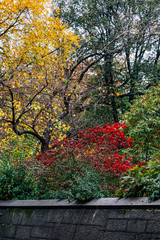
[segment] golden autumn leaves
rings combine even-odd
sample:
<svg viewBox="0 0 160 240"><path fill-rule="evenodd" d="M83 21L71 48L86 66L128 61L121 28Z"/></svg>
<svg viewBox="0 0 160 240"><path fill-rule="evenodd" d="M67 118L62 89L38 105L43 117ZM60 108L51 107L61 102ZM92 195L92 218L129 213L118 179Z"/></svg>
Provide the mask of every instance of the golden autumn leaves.
<svg viewBox="0 0 160 240"><path fill-rule="evenodd" d="M63 61L67 58L73 49L72 43L77 44L77 37L69 31L67 30L67 26L61 22L61 19L57 18L50 17L48 10L44 6L50 1L8 1L1 2L0 12L2 17L0 25L1 39L1 47L5 58L6 53L8 61L3 61L4 67L10 68L21 61L24 65L24 63L29 64L32 59L36 57L36 61L42 64L47 60L48 62L50 55L50 53L60 47L63 52ZM53 61L53 55L52 58Z"/></svg>
<svg viewBox="0 0 160 240"><path fill-rule="evenodd" d="M0 13L1 17L0 24L0 71L1 75L0 82L0 119L2 122L3 126L7 126L14 125L14 131L20 134L24 131L31 131L38 135L42 136L46 128L51 134L53 130L53 124L56 120L57 115L60 114L64 106L61 104L59 96L59 89L62 89L65 72L64 69L67 65L69 61L69 58L74 51L74 46L78 45L78 37L70 31L67 25L62 23L61 19L57 17L53 18L50 14L51 1L35 0L5 0L0 2ZM68 125L63 128L68 130Z"/></svg>

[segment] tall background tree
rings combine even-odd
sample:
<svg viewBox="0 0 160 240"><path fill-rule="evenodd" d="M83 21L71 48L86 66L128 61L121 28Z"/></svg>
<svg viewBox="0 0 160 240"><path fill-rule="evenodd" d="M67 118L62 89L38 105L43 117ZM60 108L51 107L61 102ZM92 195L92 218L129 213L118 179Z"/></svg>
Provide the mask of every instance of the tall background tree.
<svg viewBox="0 0 160 240"><path fill-rule="evenodd" d="M90 102L92 106L87 106L87 114L91 116L95 111L100 116L106 114L104 119L97 118L97 123L103 124L106 121L119 121L121 113L124 113L128 108L128 104L132 102L137 96L144 94L144 91L153 85L157 85L160 79L159 72L160 41L159 34L159 13L160 5L159 1L155 1L147 0L143 1L117 0L112 1L108 0L101 0L97 1L89 0L82 0L78 1L74 0L67 1L61 0L58 1L54 0L53 3L60 8L59 15L81 38L81 47L77 49L77 59L88 65L88 69L96 74L90 78L90 84L95 85L94 97ZM96 62L91 65L90 62ZM94 120L97 117L95 113ZM95 105L96 109L92 107Z"/></svg>
<svg viewBox="0 0 160 240"><path fill-rule="evenodd" d="M0 6L1 19L0 26L0 119L1 125L8 133L13 132L18 136L32 136L38 140L41 144L41 150L43 151L48 149L50 143L54 137L58 137L58 133L57 128L63 130L67 129L67 125L60 122L68 113L68 103L66 99L70 93L66 90L65 77L65 69L69 62L69 56L74 52L74 45L78 45L78 37L70 31L67 25L62 23L58 17L54 18L50 16L50 1L43 1L39 0L32 1L28 0L20 1L12 1L8 0L2 2Z"/></svg>

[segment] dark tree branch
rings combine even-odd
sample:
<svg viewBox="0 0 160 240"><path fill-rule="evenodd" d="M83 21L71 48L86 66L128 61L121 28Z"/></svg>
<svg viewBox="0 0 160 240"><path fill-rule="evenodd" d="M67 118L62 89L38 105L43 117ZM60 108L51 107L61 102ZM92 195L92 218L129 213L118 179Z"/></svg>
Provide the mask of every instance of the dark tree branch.
<svg viewBox="0 0 160 240"><path fill-rule="evenodd" d="M48 84L46 84L42 89L35 94L32 98L26 105L22 111L22 112L17 119L16 121L17 125L19 121L22 116L29 111L30 111L30 109L26 110L25 110L28 106L32 104L33 100L46 88Z"/></svg>
<svg viewBox="0 0 160 240"><path fill-rule="evenodd" d="M13 27L15 26L15 25L18 21L18 20L23 12L24 12L25 8L21 10L17 16L15 20L5 31L0 34L0 38L2 36L7 32Z"/></svg>

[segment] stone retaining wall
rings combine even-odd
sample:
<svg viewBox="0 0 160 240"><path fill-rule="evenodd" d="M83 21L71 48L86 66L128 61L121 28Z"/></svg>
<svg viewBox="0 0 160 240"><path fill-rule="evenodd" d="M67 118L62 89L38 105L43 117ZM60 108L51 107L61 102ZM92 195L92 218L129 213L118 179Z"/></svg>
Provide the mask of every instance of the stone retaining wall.
<svg viewBox="0 0 160 240"><path fill-rule="evenodd" d="M59 240L160 240L160 200L149 204L147 198L139 198L137 199L122 200L114 199L102 199L96 200L83 204L74 202L70 203L63 201L50 200L32 201L33 200L25 201L0 201L0 240Z"/></svg>

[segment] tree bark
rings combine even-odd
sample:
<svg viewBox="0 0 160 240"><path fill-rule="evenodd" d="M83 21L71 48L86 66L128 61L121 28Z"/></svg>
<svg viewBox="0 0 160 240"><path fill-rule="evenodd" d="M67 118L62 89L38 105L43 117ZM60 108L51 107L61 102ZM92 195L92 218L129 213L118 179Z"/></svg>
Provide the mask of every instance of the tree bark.
<svg viewBox="0 0 160 240"><path fill-rule="evenodd" d="M115 96L114 83L112 71L113 71L112 67L113 61L113 57L111 55L107 55L105 58L104 71L104 77L107 90L107 96L105 97L110 98L111 102L110 102L112 109L112 114L114 122L119 122L118 115L117 106Z"/></svg>

